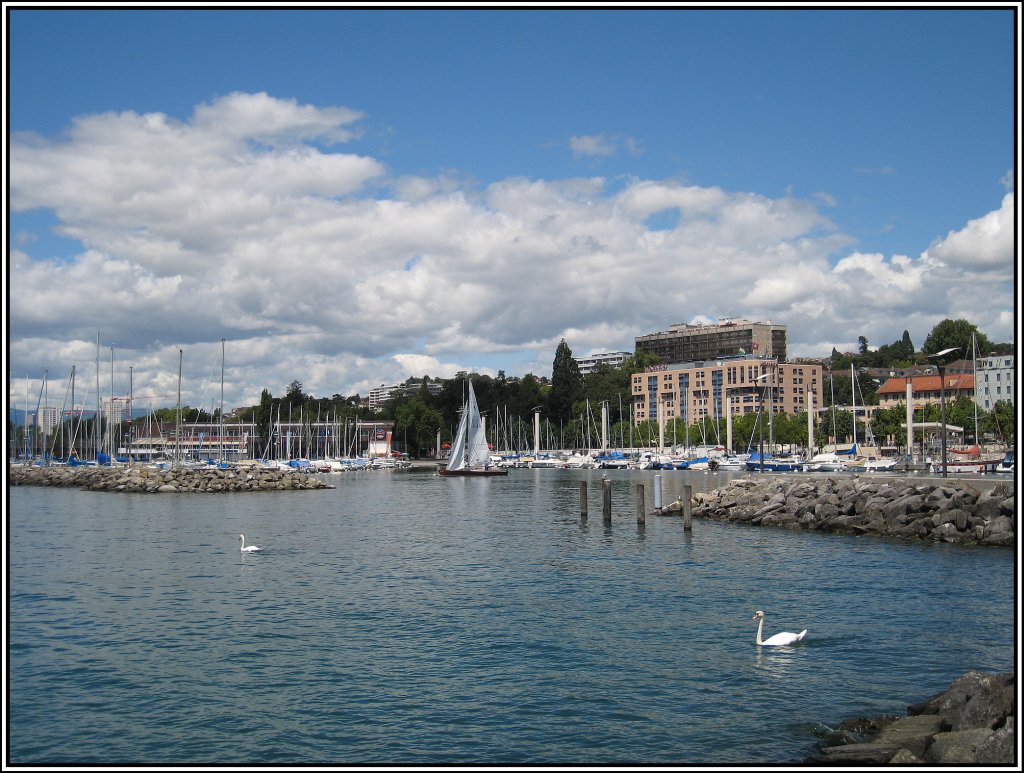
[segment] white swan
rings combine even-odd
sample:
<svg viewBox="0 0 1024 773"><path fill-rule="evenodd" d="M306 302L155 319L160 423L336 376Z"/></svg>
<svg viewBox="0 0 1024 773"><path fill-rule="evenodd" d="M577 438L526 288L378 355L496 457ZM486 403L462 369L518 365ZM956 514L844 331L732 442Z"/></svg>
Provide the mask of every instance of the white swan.
<svg viewBox="0 0 1024 773"><path fill-rule="evenodd" d="M241 542L240 552L258 552L262 549L254 545L246 546L244 540L244 534L240 534L239 538Z"/></svg>
<svg viewBox="0 0 1024 773"><path fill-rule="evenodd" d="M783 632L774 635L766 640L762 640L761 636L765 613L759 609L752 618L759 620L756 638L756 644L763 646L781 646L794 644L802 640L807 635L807 628L799 633Z"/></svg>

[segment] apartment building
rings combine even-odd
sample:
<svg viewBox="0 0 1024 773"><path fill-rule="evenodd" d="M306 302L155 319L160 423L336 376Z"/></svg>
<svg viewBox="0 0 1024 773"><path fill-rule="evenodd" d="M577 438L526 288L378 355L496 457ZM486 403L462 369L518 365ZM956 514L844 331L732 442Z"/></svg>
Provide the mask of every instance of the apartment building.
<svg viewBox="0 0 1024 773"><path fill-rule="evenodd" d="M985 410L991 410L997 402L1007 401L1015 405L1014 354L998 355L993 354L987 357L978 357L976 365L975 381L976 389L975 399L979 407Z"/></svg>
<svg viewBox="0 0 1024 773"><path fill-rule="evenodd" d="M586 357L574 358L576 362L581 375L586 375L594 371L598 365L603 364L613 368L620 366L633 354L629 352L606 352L604 353L595 353L591 354Z"/></svg>
<svg viewBox="0 0 1024 773"><path fill-rule="evenodd" d="M786 360L786 326L751 321L732 317L711 325L680 324L671 326L668 330L635 337L636 351L658 355L662 363L681 363L740 357L752 355L758 357L782 362Z"/></svg>
<svg viewBox="0 0 1024 773"><path fill-rule="evenodd" d="M658 405L662 406L662 420L681 418L688 424L698 423L703 417L721 418L727 415L737 416L758 411L763 396L765 411L794 414L807 411L810 398L812 410L819 411L823 405L823 383L822 366L788 363L750 357L739 359L700 361L676 365L653 366L644 372L632 374L633 424L658 418Z"/></svg>

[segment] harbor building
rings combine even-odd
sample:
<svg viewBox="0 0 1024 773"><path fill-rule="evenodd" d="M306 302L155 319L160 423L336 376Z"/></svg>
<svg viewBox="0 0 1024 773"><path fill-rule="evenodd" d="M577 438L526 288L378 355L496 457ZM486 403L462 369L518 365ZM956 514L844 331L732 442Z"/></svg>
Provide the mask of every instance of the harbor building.
<svg viewBox="0 0 1024 773"><path fill-rule="evenodd" d="M747 357L691 362L675 365L658 365L632 375L633 424L657 419L660 405L664 422L679 417L688 424L700 422L705 416L714 419L756 412L764 399L764 410L779 413L797 414L808 410L808 404L816 412L823 408L823 371L820 365L785 363L772 359Z"/></svg>
<svg viewBox="0 0 1024 773"><path fill-rule="evenodd" d="M915 410L927 405L940 403L943 385L938 374L913 376L889 378L876 392L880 408L890 408L906 404L907 384L911 384L911 396ZM973 375L968 373L957 373L951 374L947 372L944 376L945 397L947 406L962 396L974 399L975 380Z"/></svg>
<svg viewBox="0 0 1024 773"><path fill-rule="evenodd" d="M979 407L985 410L991 410L999 401L1008 401L1011 405L1015 404L1014 354L999 355L993 354L987 357L979 357L976 364L975 383L976 389L975 400Z"/></svg>
<svg viewBox="0 0 1024 773"><path fill-rule="evenodd" d="M657 355L662 363L680 363L750 356L782 362L786 360L786 327L768 322L751 322L745 319L729 318L710 325L698 324L676 324L665 331L647 334L635 338L636 351Z"/></svg>
<svg viewBox="0 0 1024 773"><path fill-rule="evenodd" d="M595 353L591 354L586 357L574 358L577 364L580 374L585 376L594 371L601 363L613 368L621 366L633 354L629 352L608 352L604 353Z"/></svg>

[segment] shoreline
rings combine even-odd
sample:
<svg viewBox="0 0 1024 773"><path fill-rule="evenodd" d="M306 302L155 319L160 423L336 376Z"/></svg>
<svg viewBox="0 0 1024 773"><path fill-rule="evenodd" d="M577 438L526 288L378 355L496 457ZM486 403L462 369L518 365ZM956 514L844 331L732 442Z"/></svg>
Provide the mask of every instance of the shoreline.
<svg viewBox="0 0 1024 773"><path fill-rule="evenodd" d="M8 466L7 486L71 487L92 491L126 493L207 493L291 491L332 488L322 481L300 472L271 469L256 469L183 468L164 470L145 467L40 467L20 466Z"/></svg>
<svg viewBox="0 0 1024 773"><path fill-rule="evenodd" d="M829 729L816 752L804 760L804 764L849 765L909 764L966 765L976 764L1007 765L1015 762L1016 741L1015 732L1016 688L1015 670L1001 674L971 671L953 681L946 691L907 706L906 716L884 715L843 720L836 729Z"/></svg>
<svg viewBox="0 0 1024 773"><path fill-rule="evenodd" d="M1015 481L1000 481L983 491L966 481L943 479L926 480L882 479L876 477L772 478L758 476L754 478L737 478L708 493L693 494L692 515L712 520L850 535L865 535L991 546L1011 547L1016 544L1016 510ZM685 503L677 500L661 510L660 515L685 515Z"/></svg>

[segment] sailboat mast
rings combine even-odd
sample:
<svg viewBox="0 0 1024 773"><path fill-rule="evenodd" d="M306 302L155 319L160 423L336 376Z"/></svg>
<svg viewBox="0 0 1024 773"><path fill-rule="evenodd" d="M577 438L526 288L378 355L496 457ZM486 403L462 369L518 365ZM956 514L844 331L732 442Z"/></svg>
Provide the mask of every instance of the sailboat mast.
<svg viewBox="0 0 1024 773"><path fill-rule="evenodd" d="M96 354L96 410L94 420L94 457L98 464L100 451L101 403L100 383L99 368L99 352L100 348L99 333L97 331Z"/></svg>
<svg viewBox="0 0 1024 773"><path fill-rule="evenodd" d="M182 420L181 407L181 386L182 364L183 350L179 348L178 384L177 389L176 438L175 466L181 465L181 433L182 429L181 424Z"/></svg>
<svg viewBox="0 0 1024 773"><path fill-rule="evenodd" d="M224 456L224 371L225 349L225 339L222 338L221 386L219 425L220 451L219 457L222 463L225 461Z"/></svg>
<svg viewBox="0 0 1024 773"><path fill-rule="evenodd" d="M857 437L856 432L856 422L857 418L856 409L856 382L854 365L851 363L851 389L852 399L853 421L853 444L856 448Z"/></svg>
<svg viewBox="0 0 1024 773"><path fill-rule="evenodd" d="M132 464L132 440L133 418L132 412L133 398L133 366L129 366L129 389L128 412L128 434L127 439L128 461L130 467Z"/></svg>
<svg viewBox="0 0 1024 773"><path fill-rule="evenodd" d="M980 445L978 417L977 382L976 347L976 336L972 331L972 370L974 382L974 412L975 434L975 444L979 446L980 452Z"/></svg>

